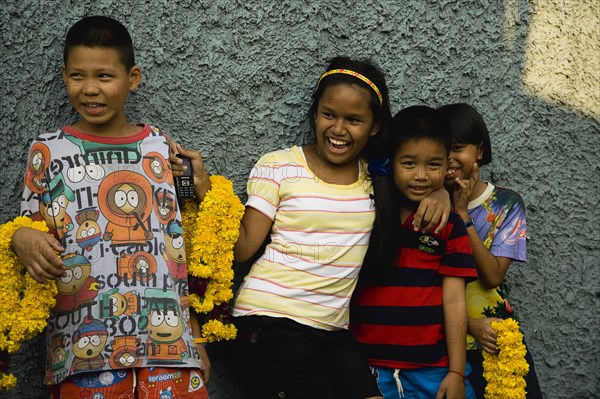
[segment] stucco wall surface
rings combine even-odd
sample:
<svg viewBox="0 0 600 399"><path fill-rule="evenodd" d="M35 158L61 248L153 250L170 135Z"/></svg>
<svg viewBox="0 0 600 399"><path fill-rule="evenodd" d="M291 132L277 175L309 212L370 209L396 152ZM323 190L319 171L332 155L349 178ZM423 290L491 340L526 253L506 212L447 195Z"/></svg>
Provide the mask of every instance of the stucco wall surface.
<svg viewBox="0 0 600 399"><path fill-rule="evenodd" d="M528 208L528 261L511 267L508 274L512 301L520 317L546 399L600 397L600 281L598 224L599 172L598 70L599 8L598 2L558 0L455 1L319 0L203 0L125 0L65 1L3 0L0 9L1 60L0 111L4 155L0 160L0 223L16 217L24 162L30 140L39 132L74 121L59 74L62 61L62 44L67 27L84 15L106 14L121 20L130 30L145 80L128 102L129 120L150 122L171 132L181 143L202 151L211 173L221 173L233 179L237 193L245 198L245 180L254 162L265 152L311 140L305 115L311 91L330 57L339 54L371 58L387 72L393 112L407 105L425 103L434 106L460 101L474 104L485 117L492 134L494 162L483 170L484 179L521 191ZM47 398L47 391L41 386L44 348L39 340L27 344L14 358L12 369L21 382L14 391L0 394L0 398ZM236 399L244 397L229 376L227 346L212 346L213 378L209 386L212 399Z"/></svg>

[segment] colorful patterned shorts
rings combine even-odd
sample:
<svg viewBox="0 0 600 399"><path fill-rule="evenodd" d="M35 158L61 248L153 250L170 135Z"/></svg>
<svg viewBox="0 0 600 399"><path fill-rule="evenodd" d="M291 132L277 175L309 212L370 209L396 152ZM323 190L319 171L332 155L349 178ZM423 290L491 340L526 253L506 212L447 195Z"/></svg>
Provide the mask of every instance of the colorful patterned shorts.
<svg viewBox="0 0 600 399"><path fill-rule="evenodd" d="M79 374L72 376L59 385L53 385L51 398L58 399L192 399L208 399L208 394L199 369L148 367L150 368L141 368L94 372Z"/></svg>

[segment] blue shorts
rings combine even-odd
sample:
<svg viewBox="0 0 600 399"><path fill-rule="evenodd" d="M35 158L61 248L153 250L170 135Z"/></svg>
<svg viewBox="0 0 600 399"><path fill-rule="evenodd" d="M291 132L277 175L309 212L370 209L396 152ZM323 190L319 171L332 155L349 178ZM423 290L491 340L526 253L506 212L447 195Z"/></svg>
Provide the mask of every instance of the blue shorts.
<svg viewBox="0 0 600 399"><path fill-rule="evenodd" d="M400 370L395 378L395 369L378 367L372 369L377 378L377 382L382 393L385 399L432 399L436 396L442 381L448 373L448 368L444 367L429 367L416 369ZM466 381L466 399L475 399L475 394L472 387L468 381ZM467 373L470 372L470 368L467 364Z"/></svg>

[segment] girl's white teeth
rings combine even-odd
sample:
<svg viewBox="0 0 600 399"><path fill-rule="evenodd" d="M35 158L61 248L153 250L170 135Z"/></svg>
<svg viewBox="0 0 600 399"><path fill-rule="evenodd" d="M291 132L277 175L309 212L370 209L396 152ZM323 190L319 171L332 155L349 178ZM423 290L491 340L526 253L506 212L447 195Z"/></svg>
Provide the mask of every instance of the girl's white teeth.
<svg viewBox="0 0 600 399"><path fill-rule="evenodd" d="M339 154L346 153L349 149L351 145L352 144L347 141L341 140L330 138L332 137L327 137L329 149L333 152Z"/></svg>

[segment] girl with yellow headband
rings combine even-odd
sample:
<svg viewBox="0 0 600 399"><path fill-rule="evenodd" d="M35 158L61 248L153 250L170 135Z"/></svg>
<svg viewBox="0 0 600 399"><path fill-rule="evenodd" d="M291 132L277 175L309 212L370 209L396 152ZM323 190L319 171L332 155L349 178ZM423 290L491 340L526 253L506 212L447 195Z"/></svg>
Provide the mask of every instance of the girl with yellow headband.
<svg viewBox="0 0 600 399"><path fill-rule="evenodd" d="M249 176L246 209L235 250L236 261L245 262L255 255L267 237L270 241L253 265L238 291L233 312L238 328L237 364L241 367L248 390L255 398L337 398L352 399L381 398L381 394L364 358L349 329L349 304L368 244L374 218L371 180L367 171L367 162L376 157L372 149L376 141L387 133L390 116L388 91L383 73L370 62L338 57L331 60L326 71L319 79L308 114L312 131L317 135L314 143L271 152L259 159ZM448 193L440 192L423 201L414 229L429 228L449 215Z"/></svg>

